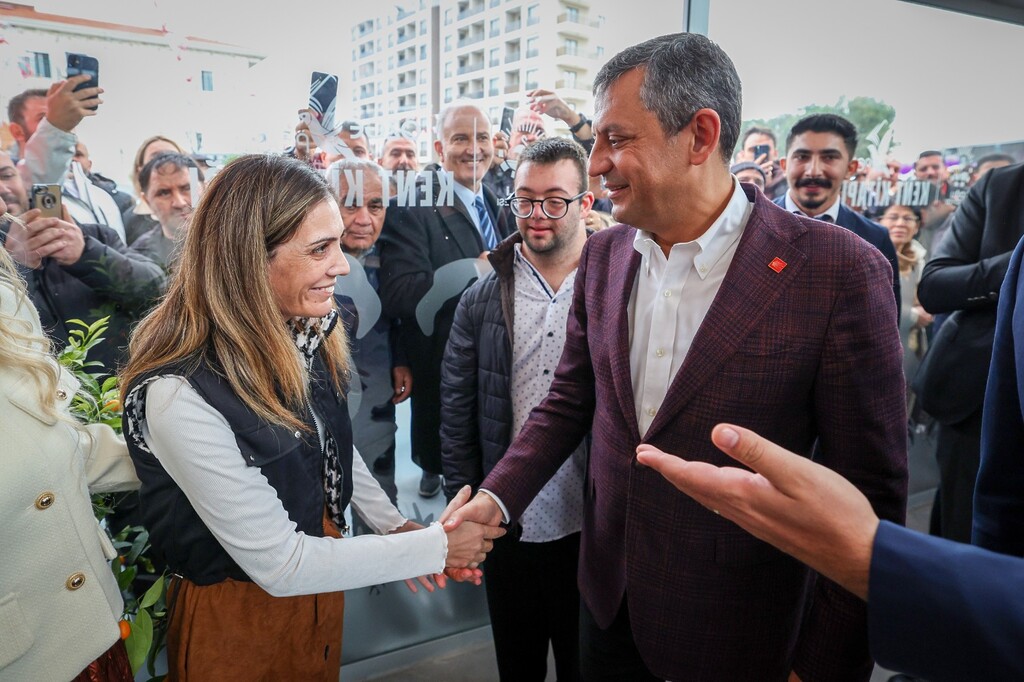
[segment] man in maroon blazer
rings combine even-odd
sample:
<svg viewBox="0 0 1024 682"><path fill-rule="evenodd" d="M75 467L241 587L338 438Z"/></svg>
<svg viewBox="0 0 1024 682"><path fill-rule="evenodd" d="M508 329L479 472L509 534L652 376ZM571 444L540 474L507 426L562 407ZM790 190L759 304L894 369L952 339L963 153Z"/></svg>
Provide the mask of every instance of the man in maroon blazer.
<svg viewBox="0 0 1024 682"><path fill-rule="evenodd" d="M590 237L579 265L565 348L550 392L481 487L482 492L452 518L513 522L588 430L592 430L580 562L582 675L587 680L868 680L871 671L864 604L843 589L674 490L658 473L637 463L635 451L639 443L716 465L734 464L709 442L710 429L721 420L743 425L806 457L819 442L818 461L852 481L870 500L880 518L903 522L907 484L904 384L889 265L878 252L852 233L788 213L730 175L727 164L740 131L740 82L728 55L702 35L679 34L656 38L623 51L603 67L596 80L595 145L589 174L603 176L620 224Z"/></svg>

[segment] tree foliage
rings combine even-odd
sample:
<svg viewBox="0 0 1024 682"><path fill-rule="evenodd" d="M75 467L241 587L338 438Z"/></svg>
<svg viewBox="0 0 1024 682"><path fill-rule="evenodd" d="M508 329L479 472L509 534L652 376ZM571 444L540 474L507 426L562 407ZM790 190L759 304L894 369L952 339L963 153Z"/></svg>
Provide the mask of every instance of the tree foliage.
<svg viewBox="0 0 1024 682"><path fill-rule="evenodd" d="M813 104L802 107L795 113L788 113L769 119L755 119L743 121L740 135L752 126L766 127L774 131L778 142L778 151L780 156L785 154L785 142L791 128L798 121L808 115L819 113L831 113L840 115L848 119L856 126L859 138L856 153L857 158L866 158L870 156L865 138L881 121L893 122L895 115L895 108L885 102L864 96L859 96L848 99L844 95L834 105L828 106Z"/></svg>

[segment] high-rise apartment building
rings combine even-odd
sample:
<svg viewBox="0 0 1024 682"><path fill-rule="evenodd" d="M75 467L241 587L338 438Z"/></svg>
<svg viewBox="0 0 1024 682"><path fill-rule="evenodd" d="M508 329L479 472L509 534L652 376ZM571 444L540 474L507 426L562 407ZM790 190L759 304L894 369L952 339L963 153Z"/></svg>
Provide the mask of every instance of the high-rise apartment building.
<svg viewBox="0 0 1024 682"><path fill-rule="evenodd" d="M421 162L433 159L433 114L446 103L458 99L476 100L495 124L499 124L503 107L515 108L526 102L525 92L539 87L554 90L575 109L592 113L593 101L591 91L594 76L606 58L604 51L605 18L592 12L589 2L574 0L420 0L352 26L353 56L351 115L363 122L376 142L407 119L416 122ZM549 122L549 132L566 133L561 122Z"/></svg>

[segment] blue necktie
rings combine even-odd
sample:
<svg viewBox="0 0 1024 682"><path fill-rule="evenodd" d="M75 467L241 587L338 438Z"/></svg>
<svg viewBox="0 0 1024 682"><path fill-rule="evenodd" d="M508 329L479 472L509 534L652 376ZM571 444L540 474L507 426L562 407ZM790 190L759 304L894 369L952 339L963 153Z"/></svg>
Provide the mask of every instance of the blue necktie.
<svg viewBox="0 0 1024 682"><path fill-rule="evenodd" d="M474 202L479 221L479 229L486 249L490 250L496 247L498 240L495 228L488 212L484 204L482 196L477 195Z"/></svg>

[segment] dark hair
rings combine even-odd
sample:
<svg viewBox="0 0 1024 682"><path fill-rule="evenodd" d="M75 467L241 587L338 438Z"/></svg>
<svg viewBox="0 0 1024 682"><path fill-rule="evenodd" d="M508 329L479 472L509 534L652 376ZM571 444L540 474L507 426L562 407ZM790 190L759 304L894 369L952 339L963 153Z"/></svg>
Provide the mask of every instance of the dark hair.
<svg viewBox="0 0 1024 682"><path fill-rule="evenodd" d="M786 139L787 154L795 137L806 132L825 133L833 133L838 135L842 138L850 160L854 159L858 141L858 136L856 128L850 121L843 117L835 114L820 113L807 116L800 120L793 126Z"/></svg>
<svg viewBox="0 0 1024 682"><path fill-rule="evenodd" d="M769 137L774 145L778 145L777 137L772 129L766 127L756 126L752 126L745 131L743 135L741 144L745 145L746 140L753 135L761 135Z"/></svg>
<svg viewBox="0 0 1024 682"><path fill-rule="evenodd" d="M935 156L943 157L943 153L938 150L925 150L920 153L918 157L918 161L919 160L926 157Z"/></svg>
<svg viewBox="0 0 1024 682"><path fill-rule="evenodd" d="M1011 154L997 152L984 155L976 160L974 164L975 168L977 168L987 163L991 163L1001 161L1005 161L1011 164L1018 162Z"/></svg>
<svg viewBox="0 0 1024 682"><path fill-rule="evenodd" d="M714 109L721 121L719 152L726 165L739 138L742 104L741 83L732 61L720 47L705 36L693 33L677 33L658 37L630 47L617 54L601 68L595 80L594 95L599 98L608 86L628 71L643 67L643 80L640 90L640 99L644 107L656 115L666 135L672 136L689 123L700 108Z"/></svg>
<svg viewBox="0 0 1024 682"><path fill-rule="evenodd" d="M193 168L197 169L199 181L205 181L202 169L189 157L182 154L167 152L157 154L141 169L139 176L139 181L141 189L145 193L148 189L150 182L153 173L166 166L170 166L177 170L184 170L189 168Z"/></svg>
<svg viewBox="0 0 1024 682"><path fill-rule="evenodd" d="M25 124L24 115L24 111L27 100L34 97L46 98L48 94L47 89L29 89L11 98L8 105L8 120L24 128Z"/></svg>
<svg viewBox="0 0 1024 682"><path fill-rule="evenodd" d="M889 208L899 207L910 210L920 223L922 216L921 208L917 206L910 206L905 204L893 203L887 206L880 206L874 209L873 215L867 216L878 222L879 222Z"/></svg>
<svg viewBox="0 0 1024 682"><path fill-rule="evenodd" d="M573 162L578 172L580 183L580 192L588 189L587 155L582 146L570 139L558 137L542 138L521 152L518 159L518 167L528 162L543 165L551 165L563 160L568 160Z"/></svg>

